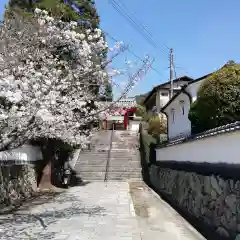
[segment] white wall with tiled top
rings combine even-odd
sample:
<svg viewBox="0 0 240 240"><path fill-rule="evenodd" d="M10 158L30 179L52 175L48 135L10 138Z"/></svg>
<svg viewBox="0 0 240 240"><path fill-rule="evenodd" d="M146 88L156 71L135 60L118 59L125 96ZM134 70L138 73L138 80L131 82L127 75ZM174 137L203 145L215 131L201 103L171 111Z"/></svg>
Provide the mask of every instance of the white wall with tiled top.
<svg viewBox="0 0 240 240"><path fill-rule="evenodd" d="M240 156L239 158L240 152L239 146L240 140L240 130L231 132L228 133L218 134L214 136L210 136L195 140L185 142L162 148L156 148L156 157L157 161L171 161L188 162L205 163L203 162L210 163L219 163L240 164Z"/></svg>

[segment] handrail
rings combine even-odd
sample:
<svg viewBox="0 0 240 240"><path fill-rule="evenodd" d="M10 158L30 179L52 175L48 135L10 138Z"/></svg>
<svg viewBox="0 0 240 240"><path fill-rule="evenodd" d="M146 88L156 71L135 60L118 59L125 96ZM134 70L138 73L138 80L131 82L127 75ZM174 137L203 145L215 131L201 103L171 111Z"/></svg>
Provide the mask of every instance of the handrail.
<svg viewBox="0 0 240 240"><path fill-rule="evenodd" d="M108 154L106 166L105 173L104 181L105 183L108 179L108 176L109 166L111 154L112 144L113 137L114 131L114 124L111 132L110 143L110 144L108 152Z"/></svg>

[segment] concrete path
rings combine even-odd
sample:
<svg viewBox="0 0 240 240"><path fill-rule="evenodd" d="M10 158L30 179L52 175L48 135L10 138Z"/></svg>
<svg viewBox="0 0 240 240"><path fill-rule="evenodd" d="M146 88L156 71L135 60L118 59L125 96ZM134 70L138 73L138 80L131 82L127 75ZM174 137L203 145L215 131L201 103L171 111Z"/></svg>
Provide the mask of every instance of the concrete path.
<svg viewBox="0 0 240 240"><path fill-rule="evenodd" d="M63 192L50 194L49 196L44 196L37 199L32 204L26 204L18 211L13 214L0 215L0 239L37 240L47 239L64 240L75 240L79 239L84 240L90 239L95 240L142 240L148 239L187 240L204 239L190 225L168 206L165 202L158 198L142 183L132 183L122 182L118 183L110 182L106 184L102 182L93 182L84 186L74 187Z"/></svg>
<svg viewBox="0 0 240 240"><path fill-rule="evenodd" d="M204 240L205 238L199 233L183 218L168 204L164 201L154 192L147 186L142 182L133 182L129 183L131 196L135 207L136 219L138 220L141 238L141 240L157 240L161 239L172 240Z"/></svg>

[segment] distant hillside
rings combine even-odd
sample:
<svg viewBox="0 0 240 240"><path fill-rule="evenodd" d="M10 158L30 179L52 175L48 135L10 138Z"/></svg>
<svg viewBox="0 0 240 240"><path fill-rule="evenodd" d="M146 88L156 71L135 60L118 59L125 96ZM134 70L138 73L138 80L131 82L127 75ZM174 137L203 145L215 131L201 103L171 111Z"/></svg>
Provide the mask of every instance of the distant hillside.
<svg viewBox="0 0 240 240"><path fill-rule="evenodd" d="M149 94L150 92L147 93L138 95L135 96L135 97L137 104L142 105L144 101Z"/></svg>

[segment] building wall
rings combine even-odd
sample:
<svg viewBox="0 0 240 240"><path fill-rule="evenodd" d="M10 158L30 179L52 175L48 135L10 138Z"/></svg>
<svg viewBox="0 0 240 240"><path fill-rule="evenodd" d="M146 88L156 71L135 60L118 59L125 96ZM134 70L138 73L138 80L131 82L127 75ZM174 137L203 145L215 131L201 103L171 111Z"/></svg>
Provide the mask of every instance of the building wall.
<svg viewBox="0 0 240 240"><path fill-rule="evenodd" d="M165 106L170 99L170 84L168 84L164 86L164 89L159 89L156 94L156 105L158 112ZM180 82L175 82L173 85L173 89L176 90L180 90L182 85L186 84L186 81L178 81ZM176 92L175 90L174 95Z"/></svg>
<svg viewBox="0 0 240 240"><path fill-rule="evenodd" d="M168 135L169 139L175 138L179 136L189 135L191 132L191 123L188 118L188 116L190 108L190 101L189 97L186 93L182 92L174 100L164 111L168 114ZM196 82L189 85L185 90L189 93L192 98L192 103L196 100L199 87L203 80ZM182 107L184 107L184 113L183 115ZM174 122L173 119L173 113L175 116ZM185 103L180 103L182 101Z"/></svg>
<svg viewBox="0 0 240 240"><path fill-rule="evenodd" d="M149 176L152 187L164 197L187 218L209 239L240 239L240 161L239 157L240 153L239 147L240 137L240 124L237 123L231 126L216 130L207 132L200 136L187 140L181 140L164 145L156 149L156 163L152 164L149 169Z"/></svg>
<svg viewBox="0 0 240 240"><path fill-rule="evenodd" d="M168 119L168 138L171 139L178 136L182 135L186 135L191 133L191 123L188 118L188 114L190 107L190 102L189 98L186 94L182 93L166 108L165 112L167 113Z"/></svg>
<svg viewBox="0 0 240 240"><path fill-rule="evenodd" d="M156 103L157 111L160 112L160 111L164 105L166 105L169 100L169 91L167 90L158 90L156 94ZM163 96L162 93L167 94L167 96Z"/></svg>

